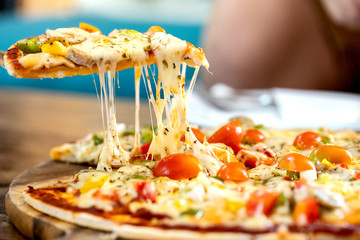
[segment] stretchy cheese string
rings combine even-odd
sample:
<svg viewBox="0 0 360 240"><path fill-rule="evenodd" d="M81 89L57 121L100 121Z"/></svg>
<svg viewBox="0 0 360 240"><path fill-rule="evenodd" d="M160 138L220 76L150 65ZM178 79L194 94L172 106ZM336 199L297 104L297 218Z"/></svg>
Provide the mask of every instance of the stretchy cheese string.
<svg viewBox="0 0 360 240"><path fill-rule="evenodd" d="M165 35L160 33L153 38L151 43L156 62L158 72L157 79L151 66L141 66L140 61L134 70L135 76L135 125L134 148L132 153L127 152L120 146L118 133L116 127L114 87L116 75L115 71L116 61L110 61L110 65L101 60L97 65L99 72L101 110L103 115L104 135L104 143L100 155L97 168L99 170L112 171L111 165L119 166L129 164L130 155L137 153L140 146L140 118L139 114L140 102L140 81L142 76L145 84L150 105L152 109L150 113L151 120L153 125L152 110L156 119L157 129L157 133L153 132L153 138L148 153L152 155L155 159L160 159L168 155L182 152L192 154L198 158L204 167L205 171L211 175L215 175L222 164L214 153L211 146L206 142L203 144L198 141L193 133L187 120L186 111L190 96L194 88L199 69L199 67L196 67L190 83L189 88L185 92L185 78L187 65L182 62L183 55L187 48L187 43L177 39L169 38ZM180 141L182 135L185 135L186 142ZM156 85L154 90L152 86L153 82ZM111 70L105 74L107 69Z"/></svg>

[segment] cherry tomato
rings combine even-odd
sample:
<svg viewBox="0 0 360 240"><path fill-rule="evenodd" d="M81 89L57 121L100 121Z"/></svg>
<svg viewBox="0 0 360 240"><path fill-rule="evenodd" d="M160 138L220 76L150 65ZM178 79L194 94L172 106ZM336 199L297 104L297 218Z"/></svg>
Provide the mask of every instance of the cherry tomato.
<svg viewBox="0 0 360 240"><path fill-rule="evenodd" d="M348 169L348 166L345 164L342 163L338 165L343 168Z"/></svg>
<svg viewBox="0 0 360 240"><path fill-rule="evenodd" d="M181 153L169 155L163 158L154 166L153 171L154 176L158 177L165 176L171 179L178 180L192 178L197 176L202 169L202 166L199 160L194 156L189 154Z"/></svg>
<svg viewBox="0 0 360 240"><path fill-rule="evenodd" d="M139 198L145 201L149 201L155 204L157 195L155 183L154 182L144 181L139 181L134 183L134 186L139 196Z"/></svg>
<svg viewBox="0 0 360 240"><path fill-rule="evenodd" d="M192 132L193 132L197 139L200 143L203 143L206 137L204 133L200 130L195 128L191 128Z"/></svg>
<svg viewBox="0 0 360 240"><path fill-rule="evenodd" d="M111 190L113 191L107 191L105 195L100 189L98 189L91 195L94 197L98 199L111 201L114 202L119 202L119 191L114 189Z"/></svg>
<svg viewBox="0 0 360 240"><path fill-rule="evenodd" d="M276 162L275 158L269 157L265 159L263 161L262 159L262 164L270 166L274 165Z"/></svg>
<svg viewBox="0 0 360 240"><path fill-rule="evenodd" d="M196 128L191 128L191 130L194 134L197 140L201 143L203 143L206 137L204 133L200 130ZM182 135L180 140L184 142L185 142L185 135Z"/></svg>
<svg viewBox="0 0 360 240"><path fill-rule="evenodd" d="M314 165L310 160L310 159L303 155L298 153L289 153L281 158L279 162L277 167L288 171L296 172L300 172L308 170L315 170L315 166Z"/></svg>
<svg viewBox="0 0 360 240"><path fill-rule="evenodd" d="M249 176L247 171L243 164L239 162L231 162L223 164L217 173L217 177L221 178L223 180L229 180L237 182L241 182L246 181L249 179Z"/></svg>
<svg viewBox="0 0 360 240"><path fill-rule="evenodd" d="M324 159L334 164L342 164L342 163L347 165L351 163L352 159L352 155L351 154L346 148L338 146L330 145L324 145L316 148L312 151L310 155L310 159L316 164L318 164Z"/></svg>
<svg viewBox="0 0 360 240"><path fill-rule="evenodd" d="M293 217L296 224L300 225L304 225L306 224L315 222L319 217L319 207L317 201L312 197L308 197L303 199L295 205L295 208L293 213Z"/></svg>
<svg viewBox="0 0 360 240"><path fill-rule="evenodd" d="M255 129L247 129L249 130L245 130L242 135L242 143L247 144L254 144L262 142L264 142L265 138L265 136L259 131Z"/></svg>
<svg viewBox="0 0 360 240"><path fill-rule="evenodd" d="M249 150L245 149L241 149L236 156L237 159L247 167L252 168L253 168L261 164L261 159L253 152Z"/></svg>
<svg viewBox="0 0 360 240"><path fill-rule="evenodd" d="M228 146L232 148L235 154L241 149L241 146L240 146L242 138L242 126L240 122L236 120L234 120L226 124L216 131L208 140L209 143L223 143Z"/></svg>
<svg viewBox="0 0 360 240"><path fill-rule="evenodd" d="M308 186L307 182L302 179L300 179L296 181L295 184L295 188L299 189L304 188L306 188Z"/></svg>
<svg viewBox="0 0 360 240"><path fill-rule="evenodd" d="M358 180L360 179L360 172L359 172L355 174L355 179Z"/></svg>
<svg viewBox="0 0 360 240"><path fill-rule="evenodd" d="M293 146L297 147L297 148L302 150L306 149L310 149L315 147L319 145L322 141L322 137L317 133L308 131L300 134L296 137L293 143Z"/></svg>
<svg viewBox="0 0 360 240"><path fill-rule="evenodd" d="M277 192L275 192L268 190L258 189L251 194L246 206L246 211L249 216L257 216L261 214L268 215L270 214L273 208L274 207L279 195Z"/></svg>
<svg viewBox="0 0 360 240"><path fill-rule="evenodd" d="M148 160L152 159L152 155L150 154L148 154L149 149L151 144L151 142L145 144L141 146L140 147L140 154L147 160Z"/></svg>

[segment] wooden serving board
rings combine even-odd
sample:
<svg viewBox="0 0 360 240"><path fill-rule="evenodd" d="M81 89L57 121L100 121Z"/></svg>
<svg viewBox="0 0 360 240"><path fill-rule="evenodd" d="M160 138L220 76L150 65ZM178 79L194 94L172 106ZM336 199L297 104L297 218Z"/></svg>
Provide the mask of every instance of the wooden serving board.
<svg viewBox="0 0 360 240"><path fill-rule="evenodd" d="M37 187L38 186L42 186L47 182L50 184L58 182L59 179L63 181L69 180L74 174L88 167L85 165L69 164L60 162L48 161L32 168L24 172L15 178L11 183L5 201L6 210L10 220L22 234L29 238L36 239L79 239L86 238L87 240L96 239L100 239L106 237L109 239L111 237L110 233L103 232L84 228L62 221L41 213L31 207L24 202L23 193L29 186Z"/></svg>

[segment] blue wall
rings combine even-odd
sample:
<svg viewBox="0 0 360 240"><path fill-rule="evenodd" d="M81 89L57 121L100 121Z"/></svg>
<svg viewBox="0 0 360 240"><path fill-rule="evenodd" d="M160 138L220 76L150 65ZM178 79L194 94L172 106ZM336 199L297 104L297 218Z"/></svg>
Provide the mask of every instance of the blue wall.
<svg viewBox="0 0 360 240"><path fill-rule="evenodd" d="M53 29L63 27L78 26L80 22L85 22L98 27L106 35L114 29L134 29L141 32L145 32L151 25L158 25L162 27L169 33L194 44L195 46L199 46L199 40L202 28L200 25L185 25L165 24L153 22L154 23L138 23L124 22L96 17L81 17L65 19L53 19L33 21L20 18L12 14L2 15L0 19L0 50L6 51L12 44L21 39L43 34L48 29ZM15 87L35 88L60 91L87 93L92 94L96 94L95 88L93 82L93 76L81 76L69 77L62 79L45 79L41 80L35 79L17 79L8 75L6 70L0 67L0 88L8 86ZM129 69L119 72L120 82L120 88L116 90L116 96L131 98L134 96L134 78L133 69ZM141 97L146 98L145 86L141 86ZM187 75L190 78L193 71L188 68Z"/></svg>

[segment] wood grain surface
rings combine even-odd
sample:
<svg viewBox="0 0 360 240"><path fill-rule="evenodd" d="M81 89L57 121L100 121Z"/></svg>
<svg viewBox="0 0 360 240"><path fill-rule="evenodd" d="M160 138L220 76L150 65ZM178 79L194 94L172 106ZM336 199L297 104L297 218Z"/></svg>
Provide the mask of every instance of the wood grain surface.
<svg viewBox="0 0 360 240"><path fill-rule="evenodd" d="M66 181L70 180L73 175L82 169L87 168L86 165L69 164L51 161L48 161L32 168L26 171L14 179L11 184L5 202L6 210L10 220L23 235L29 238L36 239L77 239L81 238L92 239L98 239L107 235L112 235L109 233L101 232L76 226L56 219L41 213L31 207L24 202L23 193L28 187L30 185L36 188L48 185L56 184L59 180Z"/></svg>
<svg viewBox="0 0 360 240"><path fill-rule="evenodd" d="M24 239L16 230L10 222L5 212L4 199L10 183L16 176L42 162L48 161L50 148L63 143L81 138L91 132L96 132L102 129L102 125L100 111L100 107L96 97L91 95L78 95L70 93L62 93L27 90L6 89L2 88L0 91L0 206L0 239ZM118 99L116 103L117 118L118 122L123 122L129 124L134 124L134 100ZM148 104L142 102L140 112L141 124L148 124L150 121Z"/></svg>

